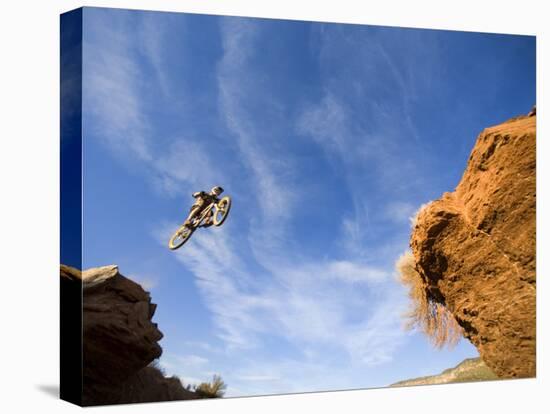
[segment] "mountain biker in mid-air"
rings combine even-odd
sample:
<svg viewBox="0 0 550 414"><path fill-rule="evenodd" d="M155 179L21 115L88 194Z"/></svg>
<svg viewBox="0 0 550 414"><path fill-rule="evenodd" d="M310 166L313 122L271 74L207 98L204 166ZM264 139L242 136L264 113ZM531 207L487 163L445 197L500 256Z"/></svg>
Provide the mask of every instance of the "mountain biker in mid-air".
<svg viewBox="0 0 550 414"><path fill-rule="evenodd" d="M225 222L231 207L231 197L228 195L218 198L224 191L220 185L212 188L210 192L201 191L191 194L195 198L195 202L192 206L186 220L173 234L168 243L168 247L172 250L176 250L186 243L194 232L201 227L220 226Z"/></svg>
<svg viewBox="0 0 550 414"><path fill-rule="evenodd" d="M219 201L218 196L224 191L222 187L218 186L214 186L209 193L202 191L193 193L192 196L196 199L195 203L191 206L190 212L187 218L183 224L189 228L193 219L201 214L207 206L208 207L211 203L216 203ZM202 227L208 227L213 224L213 213L211 209L207 214L203 222Z"/></svg>

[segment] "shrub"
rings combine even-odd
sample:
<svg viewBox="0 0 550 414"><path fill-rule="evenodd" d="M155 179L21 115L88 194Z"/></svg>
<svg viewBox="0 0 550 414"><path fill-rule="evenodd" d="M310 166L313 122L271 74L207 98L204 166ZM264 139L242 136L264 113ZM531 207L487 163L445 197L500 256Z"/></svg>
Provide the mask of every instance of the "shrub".
<svg viewBox="0 0 550 414"><path fill-rule="evenodd" d="M426 288L426 284L421 276L416 269L414 257L411 252L407 252L400 257L396 263L396 268L399 275L399 281L409 289L408 295L411 300L411 309L403 315L406 320L405 329L409 330L417 329L426 334L436 348L442 348L446 345L451 348L456 345L463 335L462 329L450 311L442 304L430 297Z"/></svg>
<svg viewBox="0 0 550 414"><path fill-rule="evenodd" d="M214 375L212 382L208 383L204 382L195 387L195 392L199 397L204 398L219 398L223 397L225 390L227 386L224 382L219 375Z"/></svg>

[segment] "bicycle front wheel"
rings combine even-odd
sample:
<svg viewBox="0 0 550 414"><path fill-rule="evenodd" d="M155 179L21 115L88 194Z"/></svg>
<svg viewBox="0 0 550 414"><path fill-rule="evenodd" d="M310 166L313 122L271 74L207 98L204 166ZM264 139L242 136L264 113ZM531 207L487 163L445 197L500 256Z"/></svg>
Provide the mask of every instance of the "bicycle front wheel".
<svg viewBox="0 0 550 414"><path fill-rule="evenodd" d="M182 246L190 237L194 231L186 226L181 226L173 235L170 239L168 245L171 250L175 250Z"/></svg>

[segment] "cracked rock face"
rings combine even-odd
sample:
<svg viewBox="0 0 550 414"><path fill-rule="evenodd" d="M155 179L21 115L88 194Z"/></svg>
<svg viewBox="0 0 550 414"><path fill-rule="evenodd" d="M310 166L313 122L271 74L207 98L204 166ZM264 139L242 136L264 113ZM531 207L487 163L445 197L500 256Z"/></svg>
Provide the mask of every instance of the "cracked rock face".
<svg viewBox="0 0 550 414"><path fill-rule="evenodd" d="M121 275L117 266L105 266L82 271L61 265L61 277L67 280L82 280L83 309L83 399L84 405L119 402L118 387L161 355L162 350L158 342L163 336L152 319L157 305L151 303L150 295L140 285Z"/></svg>
<svg viewBox="0 0 550 414"><path fill-rule="evenodd" d="M445 305L464 329L465 335L477 348L483 361L501 378L532 377L536 375L536 277L535 273L536 195L536 113L529 116L515 118L500 125L484 130L478 137L462 179L454 192L445 194L438 200L431 203L419 213L411 238L411 245L418 270L426 284L426 290L433 299Z"/></svg>

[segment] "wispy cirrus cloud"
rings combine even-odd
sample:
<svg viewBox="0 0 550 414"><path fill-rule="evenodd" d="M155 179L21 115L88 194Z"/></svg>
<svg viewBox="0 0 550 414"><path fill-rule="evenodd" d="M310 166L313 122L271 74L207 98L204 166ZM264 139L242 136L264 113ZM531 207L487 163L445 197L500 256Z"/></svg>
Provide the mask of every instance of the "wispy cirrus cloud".
<svg viewBox="0 0 550 414"><path fill-rule="evenodd" d="M322 264L312 260L293 264L289 267L259 271L248 266L238 248L231 241L225 232L197 233L192 240L176 257L195 275L198 288L213 316L214 323L218 330L217 335L226 344L229 355L239 355L244 348L250 352L261 350L272 336L288 346L321 350L338 349L349 359L368 366L374 366L390 361L395 350L402 344L404 337L400 324L400 314L404 310L400 296L392 294L392 274L384 269L349 261L329 260ZM174 226L166 226L165 230L156 235L162 244ZM317 363L323 366L324 351L320 351Z"/></svg>
<svg viewBox="0 0 550 414"><path fill-rule="evenodd" d="M322 98L319 103L313 104L305 108L298 120L297 126L298 132L308 135L325 150L328 157L336 157L346 162L350 162L356 154L355 147L356 142L353 142L354 136L348 128L350 124L349 113L342 104L331 92L327 92Z"/></svg>
<svg viewBox="0 0 550 414"><path fill-rule="evenodd" d="M334 170L341 174L348 189L349 203L353 210L341 219L341 235L342 243L350 254L356 257L364 256L365 250L364 241L367 234L371 231L369 216L370 205L365 200L364 192L369 191L360 184L365 173L371 174L365 164L371 162L377 155L382 157L384 149L370 151L371 137L368 132L360 129L354 120L354 115L328 86L324 95L319 102L306 105L299 114L296 121L296 130L300 135L308 137L321 147L329 160Z"/></svg>
<svg viewBox="0 0 550 414"><path fill-rule="evenodd" d="M197 188L208 188L216 183L222 176L208 150L195 135L192 129L186 128L184 133L177 128L165 138L166 130L158 128L156 107L151 106L152 98L169 101L172 106L186 106L187 102L182 101L182 94L175 96L170 87L164 48L165 34L162 27L156 24L152 15L144 14L136 20L122 11L114 15L104 14L103 10L94 10L93 13L100 13L106 24L99 27L88 25L84 37L85 66L83 72L83 111L85 115L84 133L100 140L111 153L125 162L140 163L142 168L134 168L143 172L156 192L172 197L183 194L190 194Z"/></svg>
<svg viewBox="0 0 550 414"><path fill-rule="evenodd" d="M264 220L279 220L288 215L294 201L292 192L281 179L281 173L288 170L288 162L275 158L272 153L267 152L267 143L271 137L265 125L258 125L258 120L254 118L258 113L256 105L260 104L265 107L271 105L267 94L259 101L258 94L263 82L260 75L252 69L254 53L257 49L258 28L254 21L228 18L221 20L221 27L223 55L218 65L217 76L220 112L228 128L236 139L243 160L253 175L258 204L262 210Z"/></svg>
<svg viewBox="0 0 550 414"><path fill-rule="evenodd" d="M417 208L414 204L410 202L398 201L394 201L389 203L385 207L385 212L387 219L396 223L405 223L409 222L411 218L417 209Z"/></svg>
<svg viewBox="0 0 550 414"><path fill-rule="evenodd" d="M347 251L355 257L372 257L375 249L386 250L395 241L387 240L388 246L371 243L375 239L385 239L384 234L391 228L398 228L403 232L408 230L405 226L419 201L418 194L424 192L426 180L422 173L422 166L413 161L423 150L413 118L413 103L418 97L418 88L429 88L429 74L434 70L427 62L420 63L426 70L425 77L419 78L418 71L410 71L420 52L411 51L406 45L421 41L420 33L411 31L407 39L384 35L377 29L351 31L342 26L322 25L312 30L311 42L320 70L322 93L317 100L304 104L296 117L296 132L317 145L323 150L335 174L342 176L348 189L350 212L341 218L341 240ZM433 61L436 47L431 38L430 50L422 56L428 61ZM347 62L344 67L340 66L342 61Z"/></svg>
<svg viewBox="0 0 550 414"><path fill-rule="evenodd" d="M187 137L175 138L173 143L168 145L168 149L155 159L152 165L157 174L156 177L158 184L155 188L167 194L175 196L181 194L182 187L182 183L187 184L186 188L200 189L209 189L213 184L220 181L222 174L216 166L204 145L197 140Z"/></svg>
<svg viewBox="0 0 550 414"><path fill-rule="evenodd" d="M102 34L110 39L109 46L105 48L96 48L85 37L84 49L86 56L83 73L83 112L88 116L92 116L92 122L85 123L83 127L85 131L94 131L110 149L120 156L125 154L149 163L153 158L152 149L148 141L150 137L151 131L143 114L143 102L140 98L139 93L140 68L129 53L129 46L126 37L114 29L107 29Z"/></svg>
<svg viewBox="0 0 550 414"><path fill-rule="evenodd" d="M144 56L146 56L149 63L153 68L156 79L155 83L159 85L161 90L165 97L173 97L172 89L170 85L169 71L165 70L168 65L164 44L170 40L169 32L167 33L165 25L158 24L158 16L151 14L142 14L140 28L137 32L140 47ZM165 15L164 19L172 20L169 15ZM179 25L185 32L185 25Z"/></svg>
<svg viewBox="0 0 550 414"><path fill-rule="evenodd" d="M202 366L208 363L208 359L204 357L192 354L190 355L178 356L174 357L181 363L187 366Z"/></svg>

